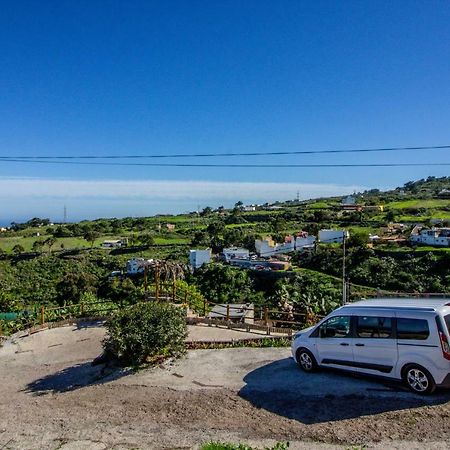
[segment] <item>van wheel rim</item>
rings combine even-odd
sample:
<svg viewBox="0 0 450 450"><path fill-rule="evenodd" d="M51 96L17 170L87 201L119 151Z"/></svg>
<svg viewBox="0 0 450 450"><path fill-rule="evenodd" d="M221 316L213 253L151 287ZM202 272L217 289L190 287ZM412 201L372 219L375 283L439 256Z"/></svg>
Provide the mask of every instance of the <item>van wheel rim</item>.
<svg viewBox="0 0 450 450"><path fill-rule="evenodd" d="M300 358L300 362L302 367L306 370L311 370L313 365L311 357L306 353L301 353Z"/></svg>
<svg viewBox="0 0 450 450"><path fill-rule="evenodd" d="M410 387L414 390L420 392L425 392L429 385L429 381L425 373L418 369L410 369L407 374L407 381Z"/></svg>

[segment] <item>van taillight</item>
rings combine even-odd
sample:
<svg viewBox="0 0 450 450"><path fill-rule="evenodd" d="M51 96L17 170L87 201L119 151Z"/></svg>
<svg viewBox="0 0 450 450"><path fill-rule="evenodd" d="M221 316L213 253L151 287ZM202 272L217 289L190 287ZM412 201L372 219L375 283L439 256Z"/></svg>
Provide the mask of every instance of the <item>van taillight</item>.
<svg viewBox="0 0 450 450"><path fill-rule="evenodd" d="M444 358L448 360L450 360L450 348L448 340L446 335L441 331L439 332L441 344Z"/></svg>

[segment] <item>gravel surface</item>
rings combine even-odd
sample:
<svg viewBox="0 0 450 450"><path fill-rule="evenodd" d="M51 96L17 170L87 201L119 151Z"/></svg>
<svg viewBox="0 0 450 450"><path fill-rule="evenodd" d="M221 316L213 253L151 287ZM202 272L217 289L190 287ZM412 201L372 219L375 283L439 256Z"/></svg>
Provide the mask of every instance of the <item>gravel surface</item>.
<svg viewBox="0 0 450 450"><path fill-rule="evenodd" d="M208 440L220 440L251 443L262 447L279 440L290 441L292 449L319 449L352 448L356 445L379 449L394 448L403 449L450 448L450 392L423 398L405 391L399 385L332 372L323 372L307 375L297 369L287 349L281 348L206 350L191 351L181 360L135 373L90 366L92 359L100 353L104 329L94 324L54 329L6 342L0 350L0 449L125 449L138 448L161 449L188 449Z"/></svg>

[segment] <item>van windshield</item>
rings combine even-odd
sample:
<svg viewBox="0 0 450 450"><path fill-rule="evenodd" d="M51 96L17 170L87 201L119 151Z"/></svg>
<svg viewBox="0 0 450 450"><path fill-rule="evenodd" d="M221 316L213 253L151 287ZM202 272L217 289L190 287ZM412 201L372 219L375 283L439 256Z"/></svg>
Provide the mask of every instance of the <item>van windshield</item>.
<svg viewBox="0 0 450 450"><path fill-rule="evenodd" d="M450 314L445 316L444 315L444 319L446 324L448 334L450 334Z"/></svg>

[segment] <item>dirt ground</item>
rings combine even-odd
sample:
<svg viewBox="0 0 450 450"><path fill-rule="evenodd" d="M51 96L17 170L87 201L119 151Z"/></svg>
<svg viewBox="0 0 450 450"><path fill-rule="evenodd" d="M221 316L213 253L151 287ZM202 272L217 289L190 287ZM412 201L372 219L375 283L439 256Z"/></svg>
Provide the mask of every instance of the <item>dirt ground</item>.
<svg viewBox="0 0 450 450"><path fill-rule="evenodd" d="M395 384L361 378L334 372L323 372L307 375L298 370L290 356L289 349L280 348L207 350L192 350L181 360L135 373L124 371L106 372L102 366L91 367L91 360L100 353L104 329L96 324L82 324L49 330L6 342L0 350L0 449L189 449L209 440L221 440L250 443L262 447L278 441L290 441L292 449L324 449L365 447L378 449L395 448L403 449L450 448L450 393L444 392L424 399L408 392Z"/></svg>

